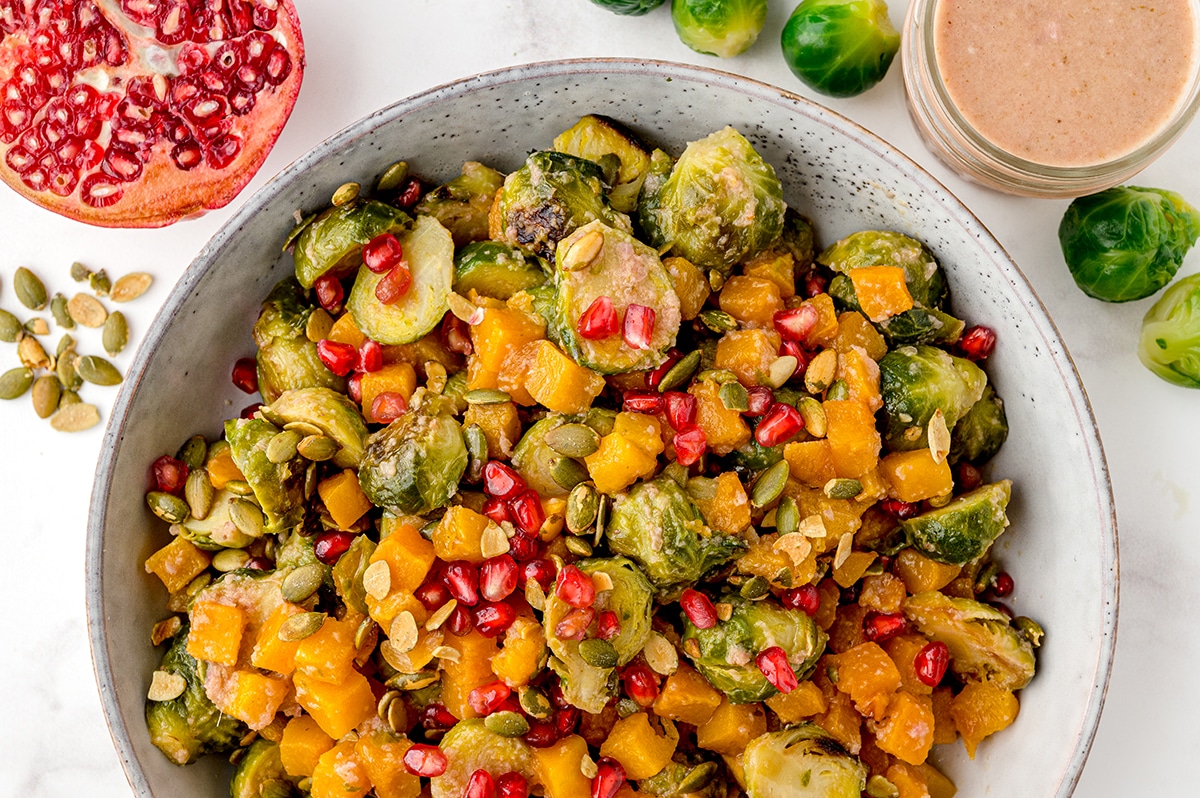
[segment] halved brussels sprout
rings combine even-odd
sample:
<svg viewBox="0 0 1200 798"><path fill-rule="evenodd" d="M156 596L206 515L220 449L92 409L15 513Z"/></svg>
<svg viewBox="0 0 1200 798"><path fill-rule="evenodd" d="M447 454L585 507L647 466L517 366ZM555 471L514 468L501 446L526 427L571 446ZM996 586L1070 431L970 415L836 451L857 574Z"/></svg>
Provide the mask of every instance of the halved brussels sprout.
<svg viewBox="0 0 1200 798"><path fill-rule="evenodd" d="M949 597L935 590L914 594L904 601L903 613L927 637L945 643L950 652L950 667L959 678L991 682L1005 689L1017 690L1027 686L1035 674L1036 662L1032 644L1011 625L1008 616L985 604L970 599Z"/></svg>
<svg viewBox="0 0 1200 798"><path fill-rule="evenodd" d="M279 533L295 527L302 522L305 511L304 493L303 488L305 465L297 458L280 463L271 463L266 454L268 443L281 429L261 418L237 419L225 421L225 438L229 442L232 458L250 486L258 503L266 517L266 532ZM307 390L328 390L324 389L302 389Z"/></svg>
<svg viewBox="0 0 1200 798"><path fill-rule="evenodd" d="M1191 388L1200 388L1200 274L1192 274L1180 279L1166 290L1144 316L1139 340L1138 355L1143 365L1160 378L1176 385Z"/></svg>
<svg viewBox="0 0 1200 798"><path fill-rule="evenodd" d="M287 390L263 410L264 415L281 426L294 422L302 422L317 427L323 434L336 442L340 448L332 459L333 464L341 468L354 468L358 466L368 433L367 428L357 405L343 393L320 387Z"/></svg>
<svg viewBox="0 0 1200 798"><path fill-rule="evenodd" d="M684 761L672 760L659 773L637 782L637 794L652 796L656 798L727 798L734 779L722 773L722 769L714 760L704 759L693 753ZM683 754L677 753L677 757L684 758Z"/></svg>
<svg viewBox="0 0 1200 798"><path fill-rule="evenodd" d="M984 485L958 497L944 506L929 511L900 523L910 545L929 558L948 564L962 565L982 557L1008 525L1006 510L1011 494L1011 481L1003 480L998 482Z"/></svg>
<svg viewBox="0 0 1200 798"><path fill-rule="evenodd" d="M315 343L306 337L306 326L314 308L307 300L304 290L294 278L289 277L277 284L264 301L262 311L253 328L252 334L258 349L256 357L259 392L265 402L274 401L283 391L296 388L320 386L344 392L346 380L332 373L319 359Z"/></svg>
<svg viewBox="0 0 1200 798"><path fill-rule="evenodd" d="M868 768L818 725L811 723L803 723L795 727L762 735L753 740L746 746L743 763L748 798L858 798L866 788Z"/></svg>
<svg viewBox="0 0 1200 798"><path fill-rule="evenodd" d="M765 24L768 4L767 0L724 0L717 2L710 0L672 0L671 9L675 29L681 41L690 48L700 53L722 57L733 57L746 51L754 43Z"/></svg>
<svg viewBox="0 0 1200 798"><path fill-rule="evenodd" d="M685 612L683 642L694 639L699 647L699 656L691 657L695 666L713 686L723 691L732 703L746 703L764 701L778 692L757 666L754 658L765 649L775 646L781 647L787 654L788 660L799 678L804 678L812 671L825 648L827 636L807 614L786 609L772 599L749 601L733 593L722 596L719 601L732 605L732 616L708 629L695 628Z"/></svg>
<svg viewBox="0 0 1200 798"><path fill-rule="evenodd" d="M975 465L981 465L991 459L999 450L1007 438L1009 428L1003 402L989 383L985 388L982 396L958 422L953 429L949 458L951 462L965 461Z"/></svg>
<svg viewBox="0 0 1200 798"><path fill-rule="evenodd" d="M846 274L856 268L871 266L897 266L904 269L907 287L916 305L926 308L943 308L948 298L949 290L945 276L931 251L921 242L898 232L882 230L867 230L853 233L828 247L818 255L817 260L838 274Z"/></svg>
<svg viewBox="0 0 1200 798"><path fill-rule="evenodd" d="M981 399L987 380L986 374L974 363L932 346L901 346L889 352L879 361L881 394L883 399L883 430L885 446L892 452L924 448L928 446L927 426L935 411L941 409L948 430L953 431L960 418Z"/></svg>
<svg viewBox="0 0 1200 798"><path fill-rule="evenodd" d="M966 327L965 322L940 309L914 307L904 312L890 317L877 324L892 346L907 345L932 344L941 346L953 344L958 341ZM830 293L838 299L844 298L837 292L848 286L853 287L847 278L836 287L831 284ZM856 297L853 302L845 302L848 309L858 309ZM841 275L833 277L835 282L843 279Z"/></svg>
<svg viewBox="0 0 1200 798"><path fill-rule="evenodd" d="M340 277L351 273L361 265L361 248L377 235L387 232L399 235L411 225L413 219L403 211L380 201L367 200L328 208L302 230L296 238L293 256L297 280L305 288L311 288L318 278L328 273Z"/></svg>
<svg viewBox="0 0 1200 798"><path fill-rule="evenodd" d="M520 292L545 283L548 278L542 262L534 256L527 256L520 250L500 242L480 241L470 243L460 249L455 257L454 291L465 296L472 290L480 295L505 300Z"/></svg>
<svg viewBox="0 0 1200 798"><path fill-rule="evenodd" d="M620 123L606 116L590 114L583 117L573 126L555 138L553 142L554 150L598 162L605 156L616 155L619 165L609 191L609 201L615 209L624 213L630 213L636 208L638 195L650 164L650 152L629 129Z"/></svg>
<svg viewBox="0 0 1200 798"><path fill-rule="evenodd" d="M278 744L262 737L252 742L238 762L235 770L230 789L232 798L289 798L300 794L283 767Z"/></svg>
<svg viewBox="0 0 1200 798"><path fill-rule="evenodd" d="M472 773L481 769L496 775L512 772L524 775L530 787L541 784L540 770L532 751L521 737L507 737L496 734L487 729L482 719L475 718L460 721L447 731L438 745L448 760L446 772L429 780L432 798L463 798Z"/></svg>
<svg viewBox="0 0 1200 798"><path fill-rule="evenodd" d="M400 514L419 515L445 505L456 493L468 461L468 454L459 422L449 413L427 412L422 408L413 409L367 439L358 474L361 487L372 503Z"/></svg>
<svg viewBox="0 0 1200 798"><path fill-rule="evenodd" d="M488 236L488 214L495 195L503 183L504 175L478 162L468 161L463 164L460 175L426 193L414 209L415 214L434 217L451 233L456 247L461 247L471 242L487 240Z"/></svg>

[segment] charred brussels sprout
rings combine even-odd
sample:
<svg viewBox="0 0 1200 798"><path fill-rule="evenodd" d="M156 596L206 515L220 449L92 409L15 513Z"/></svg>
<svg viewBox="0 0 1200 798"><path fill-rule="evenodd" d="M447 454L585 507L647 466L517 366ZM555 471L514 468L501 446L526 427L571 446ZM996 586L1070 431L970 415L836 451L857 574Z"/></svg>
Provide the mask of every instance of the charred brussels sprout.
<svg viewBox="0 0 1200 798"><path fill-rule="evenodd" d="M716 534L708 534L701 514L679 484L665 475L651 481L635 484L628 492L615 497L605 533L611 550L637 561L660 593L668 596L696 581L709 570L730 560L743 551L744 545L738 538Z"/></svg>
<svg viewBox="0 0 1200 798"><path fill-rule="evenodd" d="M789 662L800 678L805 678L812 670L825 647L826 636L806 613L787 610L773 600L748 601L735 594L727 594L719 600L732 605L730 620L720 621L710 629L695 628L685 612L683 641L694 639L698 644L699 656L692 657L693 663L711 684L724 692L732 703L747 703L765 700L778 692L757 666L754 658L765 649L778 645L785 651Z"/></svg>
<svg viewBox="0 0 1200 798"><path fill-rule="evenodd" d="M917 593L905 600L903 610L906 617L927 637L945 643L950 650L950 669L961 678L991 682L1004 689L1015 690L1023 688L1032 680L1037 665L1031 643L1013 627L1005 614L985 604L969 599L949 597L937 591Z"/></svg>
<svg viewBox="0 0 1200 798"><path fill-rule="evenodd" d="M868 768L820 727L812 723L803 723L795 727L762 735L747 744L743 760L747 798L858 798L866 788Z"/></svg>
<svg viewBox="0 0 1200 798"><path fill-rule="evenodd" d="M753 45L765 24L768 4L766 0L672 0L671 9L675 29L681 41L690 48L700 53L722 57L732 57L743 53Z"/></svg>
<svg viewBox="0 0 1200 798"><path fill-rule="evenodd" d="M287 391L263 410L265 416L281 426L294 422L301 422L315 427L338 444L339 449L332 459L333 464L342 468L353 468L358 466L368 433L365 423L357 405L345 395L325 388L302 388Z"/></svg>
<svg viewBox="0 0 1200 798"><path fill-rule="evenodd" d="M302 288L294 278L287 278L276 285L264 302L262 311L253 328L253 336L258 349L256 357L259 391L265 402L274 401L282 392L290 389L314 386L321 386L340 391L345 390L345 379L334 375L319 359L315 343L306 337L306 326L314 308L308 301Z"/></svg>
<svg viewBox="0 0 1200 798"><path fill-rule="evenodd" d="M1141 361L1149 370L1166 381L1189 388L1200 388L1200 275L1192 275L1181 279L1164 293L1149 310L1143 320L1138 354Z"/></svg>
<svg viewBox="0 0 1200 798"><path fill-rule="evenodd" d="M899 47L901 37L888 19L888 8L884 0L803 0L794 10L783 28L781 44L785 60L795 76L816 91L833 97L850 97L866 91L883 79Z"/></svg>
<svg viewBox="0 0 1200 798"><path fill-rule="evenodd" d="M1108 302L1124 302L1150 296L1164 286L1175 276L1185 255L1200 235L1200 213L1175 192L1160 189L1129 186L1119 186L1073 200L1061 220L1058 234L1065 261L1078 287L1088 295Z"/></svg>
<svg viewBox="0 0 1200 798"><path fill-rule="evenodd" d="M661 6L666 0L591 0L597 5L619 15L643 15Z"/></svg>
<svg viewBox="0 0 1200 798"><path fill-rule="evenodd" d="M984 555L995 540L1008 525L1006 508L1011 496L1011 481L1003 480L999 482L984 485L958 497L944 506L921 514L902 523L901 527L913 547L929 558L948 564L963 565Z"/></svg>
<svg viewBox="0 0 1200 798"><path fill-rule="evenodd" d="M928 447L927 426L935 411L941 409L948 430L953 431L958 421L982 397L987 378L985 373L971 361L951 355L939 348L928 346L903 346L888 353L879 361L881 394L884 402L883 425L885 444L890 451L911 450Z"/></svg>
<svg viewBox="0 0 1200 798"><path fill-rule="evenodd" d="M251 744L238 762L231 784L231 798L287 798L300 795L283 767L279 750L279 745L264 738L259 738Z"/></svg>
<svg viewBox="0 0 1200 798"><path fill-rule="evenodd" d="M697 265L728 273L733 266L772 244L782 232L785 209L781 184L770 164L763 160L748 140L732 127L727 127L687 146L665 179L661 178L663 158L653 161L640 198L639 219L648 233L649 244L672 243L672 250Z"/></svg>
<svg viewBox="0 0 1200 798"><path fill-rule="evenodd" d="M556 151L539 151L531 154L521 168L507 177L492 212L492 238L521 248L547 260L552 260L557 243L579 227L594 220L600 220L613 227L629 232L631 227L628 217L612 208L607 198L603 169L593 161Z"/></svg>
<svg viewBox="0 0 1200 798"><path fill-rule="evenodd" d="M628 214L636 208L638 195L650 165L650 152L625 126L607 117L598 115L585 115L573 126L555 138L553 144L554 150L601 163L605 157L616 157L617 167L610 183L609 200L614 209ZM626 5L646 5L646 3L626 3Z"/></svg>
<svg viewBox="0 0 1200 798"><path fill-rule="evenodd" d="M503 184L504 176L495 170L477 162L468 161L462 167L461 174L447 183L437 187L425 194L414 209L415 214L430 216L437 219L451 233L456 248L474 241L482 241L488 239L488 214L495 194Z"/></svg>
<svg viewBox="0 0 1200 798"><path fill-rule="evenodd" d="M185 624L162 659L159 670L182 677L186 684L183 694L169 701L148 701L146 707L146 720L151 741L173 762L180 765L189 764L207 753L220 753L234 749L247 730L244 724L220 711L207 696L204 688L205 664L196 660L186 650L188 629Z"/></svg>
<svg viewBox="0 0 1200 798"><path fill-rule="evenodd" d="M359 482L366 496L375 504L401 514L419 515L443 506L456 494L468 461L468 454L459 423L449 413L431 412L416 408L368 438L359 469Z"/></svg>
<svg viewBox="0 0 1200 798"><path fill-rule="evenodd" d="M530 785L540 782L538 765L533 753L523 739L498 735L488 730L481 718L458 721L444 736L438 745L449 761L445 773L430 780L431 798L463 798L472 773L481 769L494 774L514 772L524 775Z"/></svg>
<svg viewBox="0 0 1200 798"><path fill-rule="evenodd" d="M363 246L377 235L388 232L398 235L410 226L412 219L405 212L381 202L369 200L329 208L319 215L299 233L295 240L293 256L297 280L305 288L311 288L317 279L327 273L342 277L351 273L361 265L361 251Z"/></svg>
<svg viewBox="0 0 1200 798"><path fill-rule="evenodd" d="M520 292L544 284L548 277L542 261L534 256L527 256L520 250L500 242L480 241L470 243L460 249L456 255L453 288L455 292L465 296L474 291L479 295L505 300Z"/></svg>
<svg viewBox="0 0 1200 798"><path fill-rule="evenodd" d="M272 463L267 455L268 444L281 430L273 424L260 418L239 419L225 421L225 438L229 441L232 458L250 486L258 503L266 517L266 532L274 533L283 532L300 524L305 513L303 488L305 465L300 460L294 459L281 463Z"/></svg>
<svg viewBox="0 0 1200 798"><path fill-rule="evenodd" d="M959 421L954 427L949 455L951 462L965 461L977 465L981 465L991 459L1000 449L1007 437L1008 425L1003 402L989 383L984 389L983 395Z"/></svg>

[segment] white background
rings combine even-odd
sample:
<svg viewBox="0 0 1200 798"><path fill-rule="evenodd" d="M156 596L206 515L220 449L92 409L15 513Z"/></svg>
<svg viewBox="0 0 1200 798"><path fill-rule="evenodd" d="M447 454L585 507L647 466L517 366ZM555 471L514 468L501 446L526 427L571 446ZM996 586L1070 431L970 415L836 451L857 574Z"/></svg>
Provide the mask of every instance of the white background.
<svg viewBox="0 0 1200 798"><path fill-rule="evenodd" d="M1013 198L971 185L949 172L924 149L908 121L898 62L880 86L858 98L825 103L880 135L930 170L976 213L1012 255L1052 314L1078 367L1098 419L1114 483L1121 541L1121 605L1117 656L1104 717L1076 795L1103 798L1191 794L1195 788L1194 759L1200 748L1200 683L1193 665L1200 657L1194 614L1200 602L1199 470L1200 394L1160 382L1138 363L1134 351L1141 319L1152 300L1120 305L1101 304L1079 293L1062 262L1055 232L1066 203ZM84 553L87 507L103 428L72 435L57 433L35 416L27 399L0 406L0 651L0 796L109 798L130 795L100 709L89 656L84 605ZM621 18L582 0L296 0L306 38L308 69L294 115L248 193L327 136L377 108L437 84L507 65L560 58L622 56L682 61L738 72L815 98L786 69L779 50L779 33L795 2L774 0L764 33L751 51L730 61L698 55L677 41L666 7L642 18ZM0 306L26 317L12 290L12 273L23 264L37 271L52 291L75 292L67 269L76 259L113 276L144 269L158 278L147 296L125 307L135 344L191 259L238 205L160 231L104 230L66 221L0 189ZM1200 127L1195 126L1135 182L1172 189L1200 204ZM117 391L86 386L82 396L107 412ZM84 352L100 353L99 331L83 330L77 336ZM17 365L15 347L0 343L0 372ZM891 18L899 27L907 3L893 2ZM1200 253L1190 254L1181 273L1196 272ZM133 345L115 361L124 369L133 358Z"/></svg>

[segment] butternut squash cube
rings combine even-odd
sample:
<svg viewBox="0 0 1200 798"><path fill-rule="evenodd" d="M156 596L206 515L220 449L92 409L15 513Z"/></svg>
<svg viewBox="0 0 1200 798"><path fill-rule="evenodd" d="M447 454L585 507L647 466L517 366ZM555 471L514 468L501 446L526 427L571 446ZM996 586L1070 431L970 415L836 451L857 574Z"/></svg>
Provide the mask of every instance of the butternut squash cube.
<svg viewBox="0 0 1200 798"><path fill-rule="evenodd" d="M350 313L346 311L334 323L328 334L328 340L348 344L358 349L366 340L366 336L360 331Z"/></svg>
<svg viewBox="0 0 1200 798"><path fill-rule="evenodd" d="M615 426L611 433L602 437L597 451L583 459L598 491L611 494L622 491L639 479L652 476L657 469L657 454L662 451L661 438L654 437L658 452L651 448L651 438L632 428L619 429ZM656 425L653 430L657 431L657 420L645 415ZM638 414L618 414L618 421L622 415L642 415Z"/></svg>
<svg viewBox="0 0 1200 798"><path fill-rule="evenodd" d="M819 687L811 681L803 681L789 693L779 693L767 699L765 703L784 723L799 723L826 712L828 708L828 703Z"/></svg>
<svg viewBox="0 0 1200 798"><path fill-rule="evenodd" d="M554 412L573 414L582 412L590 407L593 400L603 389L606 383L600 375L578 364L549 341L540 341L533 362L525 381L525 386L533 400Z"/></svg>
<svg viewBox="0 0 1200 798"><path fill-rule="evenodd" d="M245 613L239 607L208 601L195 601L190 611L190 629L188 634L187 651L194 658L233 667L237 662L242 638L246 623Z"/></svg>
<svg viewBox="0 0 1200 798"><path fill-rule="evenodd" d="M894 663L881 646L873 642L865 642L830 658L837 668L838 678L835 685L838 691L849 695L862 715L882 719L892 695L899 689L901 682L900 674Z"/></svg>
<svg viewBox="0 0 1200 798"><path fill-rule="evenodd" d="M497 389L499 385L499 372L485 368L477 357L473 356L468 358L467 377L467 386L469 390L484 389Z"/></svg>
<svg viewBox="0 0 1200 798"><path fill-rule="evenodd" d="M953 782L930 763L927 762L917 768L925 780L929 793L930 798L954 798L957 790Z"/></svg>
<svg viewBox="0 0 1200 798"><path fill-rule="evenodd" d="M795 296L795 259L791 252L776 250L767 250L752 258L743 265L743 271L746 276L772 281L779 289L781 297L785 300Z"/></svg>
<svg viewBox="0 0 1200 798"><path fill-rule="evenodd" d="M854 551L849 554L844 562L833 570L833 580L846 589L856 583L864 574L877 557L876 552Z"/></svg>
<svg viewBox="0 0 1200 798"><path fill-rule="evenodd" d="M883 718L875 727L876 744L884 751L911 765L921 765L926 759L934 741L934 718L930 696L915 696L902 690L893 695Z"/></svg>
<svg viewBox="0 0 1200 798"><path fill-rule="evenodd" d="M659 716L701 727L709 721L722 701L723 695L717 690L696 670L681 662L678 669L666 679L653 705L654 712Z"/></svg>
<svg viewBox="0 0 1200 798"><path fill-rule="evenodd" d="M615 418L611 434L621 435L627 438L649 455L656 456L664 451L664 445L662 441L662 426L658 419L654 416L646 414L621 411Z"/></svg>
<svg viewBox="0 0 1200 798"><path fill-rule="evenodd" d="M244 481L245 477L233 460L231 449L226 446L210 457L205 466L212 486L217 490L224 488L230 481Z"/></svg>
<svg viewBox="0 0 1200 798"><path fill-rule="evenodd" d="M680 311L682 320L689 321L696 317L702 309L711 292L710 286L702 271L684 257L667 257L662 261L673 281L676 292L680 300Z"/></svg>
<svg viewBox="0 0 1200 798"><path fill-rule="evenodd" d="M531 617L518 616L510 627L506 630L502 649L493 656L491 666L493 673L512 688L526 685L539 672L547 657L547 648L543 626Z"/></svg>
<svg viewBox="0 0 1200 798"><path fill-rule="evenodd" d="M311 715L300 715L289 720L283 731L279 752L282 763L287 774L295 778L310 777L316 769L320 756L333 747L334 741L320 726Z"/></svg>
<svg viewBox="0 0 1200 798"><path fill-rule="evenodd" d="M697 729L697 746L722 754L734 755L743 751L749 742L767 731L766 716L761 706L755 703L747 704L731 704L726 696L722 701L708 722Z"/></svg>
<svg viewBox="0 0 1200 798"><path fill-rule="evenodd" d="M951 583L961 573L961 566L941 563L931 559L911 548L904 548L897 556L895 562L895 573L901 578L910 594L940 590Z"/></svg>
<svg viewBox="0 0 1200 798"><path fill-rule="evenodd" d="M880 332L858 311L847 311L838 315L838 333L832 345L839 354L850 351L854 347L862 347L873 360L877 361L887 353L888 349L886 341Z"/></svg>
<svg viewBox="0 0 1200 798"><path fill-rule="evenodd" d="M353 669L342 684L332 684L314 679L299 671L293 677L297 701L314 719L322 731L335 740L341 738L375 714L376 701L367 678Z"/></svg>
<svg viewBox="0 0 1200 798"><path fill-rule="evenodd" d="M377 599L366 593L366 603L368 610L368 615L383 628L387 629L398 615L405 611L412 613L418 624L423 624L428 617L428 613L423 604L410 592L404 590L392 589L384 599Z"/></svg>
<svg viewBox="0 0 1200 798"><path fill-rule="evenodd" d="M902 501L913 503L927 499L948 494L953 490L953 476L948 461L935 462L929 448L890 453L880 460L880 470L890 486L892 496Z"/></svg>
<svg viewBox="0 0 1200 798"><path fill-rule="evenodd" d="M771 327L773 314L784 309L783 299L779 286L771 280L742 275L734 275L726 281L718 297L719 308L744 324L762 327Z"/></svg>
<svg viewBox="0 0 1200 798"><path fill-rule="evenodd" d="M859 304L867 318L874 322L880 322L911 309L914 305L913 299L906 285L904 268L892 266L864 266L849 270L847 275L853 285Z"/></svg>
<svg viewBox="0 0 1200 798"><path fill-rule="evenodd" d="M497 642L492 638L487 638L474 629L465 636L446 635L445 644L459 649L460 655L458 663L448 659L442 660L442 702L455 717L461 720L478 716L467 700L471 691L496 679L491 666L492 659L497 651Z"/></svg>
<svg viewBox="0 0 1200 798"><path fill-rule="evenodd" d="M527 407L537 404L525 385L526 379L540 346L539 342L532 342L523 346L507 359L496 376L494 385L488 386L479 386L471 385L471 387L493 387L507 392L516 404Z"/></svg>
<svg viewBox="0 0 1200 798"><path fill-rule="evenodd" d="M719 396L720 385L714 380L704 380L695 383L687 390L697 398L697 409L696 424L705 432L708 448L718 455L728 454L751 440L751 431L739 411L726 408Z"/></svg>
<svg viewBox="0 0 1200 798"><path fill-rule="evenodd" d="M923 773L916 767L908 763L901 761L894 763L886 769L885 777L898 789L898 798L932 798Z"/></svg>
<svg viewBox="0 0 1200 798"><path fill-rule="evenodd" d="M240 670L235 672L234 688L232 698L224 709L228 714L245 722L250 729L257 731L263 729L271 723L290 690L290 682L286 679L267 676L251 670Z"/></svg>
<svg viewBox="0 0 1200 798"><path fill-rule="evenodd" d="M468 406L463 419L464 428L473 424L478 425L483 432L488 444L489 459L509 459L522 433L522 428L516 405L512 402L500 402L493 404L476 404Z"/></svg>
<svg viewBox="0 0 1200 798"><path fill-rule="evenodd" d="M810 348L817 347L826 347L834 341L839 331L838 318L832 299L829 295L824 293L805 300L802 304L810 306L817 310L818 320L803 343Z"/></svg>
<svg viewBox="0 0 1200 798"><path fill-rule="evenodd" d="M827 424L826 438L830 445L830 454L836 476L844 478L858 478L878 466L881 438L877 429L874 415L866 405L854 400L828 400L823 403Z"/></svg>
<svg viewBox="0 0 1200 798"><path fill-rule="evenodd" d="M340 620L328 617L318 631L300 641L295 653L294 661L297 672L302 673L309 679L333 685L341 684L354 672L353 661L357 653L353 642L357 624L351 620Z"/></svg>
<svg viewBox="0 0 1200 798"><path fill-rule="evenodd" d="M487 517L467 507L457 505L448 507L445 514L433 532L433 550L437 557L445 561L466 560L475 563L481 563L485 558L481 551L481 542L484 531L492 521Z"/></svg>
<svg viewBox="0 0 1200 798"><path fill-rule="evenodd" d="M385 365L373 372L364 372L360 380L361 396L361 404L364 416L369 423L376 421L371 415L371 408L376 397L384 392L397 393L403 396L406 402L411 398L416 386L416 373L413 366L406 362L396 362Z"/></svg>
<svg viewBox="0 0 1200 798"><path fill-rule="evenodd" d="M621 764L628 778L638 780L652 777L670 762L678 741L678 735L670 736L660 733L651 726L649 716L644 712L638 712L617 721L599 749L601 756L613 758Z"/></svg>
<svg viewBox="0 0 1200 798"><path fill-rule="evenodd" d="M714 497L710 500L700 499L696 503L707 523L713 530L730 535L738 534L751 524L751 509L748 495L737 474L728 470L718 475L715 479L716 489Z"/></svg>
<svg viewBox="0 0 1200 798"><path fill-rule="evenodd" d="M421 791L421 778L408 773L403 763L403 756L413 744L409 739L383 730L362 735L354 745L355 756L365 770L372 785L376 798L419 798Z"/></svg>
<svg viewBox="0 0 1200 798"><path fill-rule="evenodd" d="M827 697L828 709L814 719L815 723L827 732L852 754L858 754L862 747L861 723L863 718L856 709L850 697L843 693L835 691Z"/></svg>
<svg viewBox="0 0 1200 798"><path fill-rule="evenodd" d="M318 764L313 773L310 794L311 798L348 798L348 796L365 796L372 785L366 770L355 756L355 743L347 741L338 743L319 758Z"/></svg>
<svg viewBox="0 0 1200 798"><path fill-rule="evenodd" d="M963 740L969 757L973 759L979 743L989 736L1006 728L1016 719L1019 711L1018 700L1012 692L989 682L969 681L951 703L950 712L956 727Z"/></svg>
<svg viewBox="0 0 1200 798"><path fill-rule="evenodd" d="M848 351L839 353L837 359L837 378L847 386L849 398L865 405L873 413L882 408L883 404L880 389L880 371L876 361L869 356L865 349L858 347L851 347Z"/></svg>
<svg viewBox="0 0 1200 798"><path fill-rule="evenodd" d="M349 468L339 473L325 478L317 485L317 491L331 517L341 530L348 529L374 506L362 490L356 472Z"/></svg>
<svg viewBox="0 0 1200 798"><path fill-rule="evenodd" d="M813 440L788 443L784 445L784 459L788 461L791 477L810 487L821 488L830 480L836 478L829 441L822 438Z"/></svg>
<svg viewBox="0 0 1200 798"><path fill-rule="evenodd" d="M285 602L274 611L260 627L255 644L250 656L250 662L253 666L287 676L295 670L295 654L301 641L284 641L279 638L280 627L291 616L303 611L301 607Z"/></svg>
<svg viewBox="0 0 1200 798"><path fill-rule="evenodd" d="M774 330L764 329L746 329L726 332L718 341L714 358L713 368L729 370L735 374L742 385L749 387L769 384L769 367L779 357L780 337Z"/></svg>
<svg viewBox="0 0 1200 798"><path fill-rule="evenodd" d="M934 744L937 745L954 743L958 736L957 728L950 712L954 696L952 689L948 687L938 687L933 690L931 698L935 721Z"/></svg>
<svg viewBox="0 0 1200 798"><path fill-rule="evenodd" d="M539 768L539 774L544 790L545 798L580 798L591 794L591 780L584 776L580 767L582 757L590 755L587 742L579 735L568 735L549 747L531 749Z"/></svg>
<svg viewBox="0 0 1200 798"><path fill-rule="evenodd" d="M370 559L371 563L386 561L389 567L392 591L413 592L423 583L436 558L435 544L425 539L413 524L385 515L380 525L381 539Z"/></svg>
<svg viewBox="0 0 1200 798"><path fill-rule="evenodd" d="M177 593L182 590L211 564L212 555L208 552L200 549L184 538L179 536L147 558L144 565L145 571L156 575L170 593Z"/></svg>
<svg viewBox="0 0 1200 798"><path fill-rule="evenodd" d="M545 325L542 319L511 307L484 308L482 321L469 328L475 355L484 369L499 372L508 358L512 357L524 344L545 338Z"/></svg>

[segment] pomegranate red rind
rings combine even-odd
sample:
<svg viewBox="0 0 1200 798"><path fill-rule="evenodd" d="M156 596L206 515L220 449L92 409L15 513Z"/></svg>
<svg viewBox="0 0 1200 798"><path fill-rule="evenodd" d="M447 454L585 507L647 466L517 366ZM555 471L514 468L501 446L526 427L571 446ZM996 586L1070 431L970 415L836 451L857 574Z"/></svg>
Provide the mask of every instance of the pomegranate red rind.
<svg viewBox="0 0 1200 798"><path fill-rule="evenodd" d="M69 218L104 227L159 227L230 203L259 169L292 111L302 81L304 54L299 19L289 0L0 0L0 177L30 201Z"/></svg>

